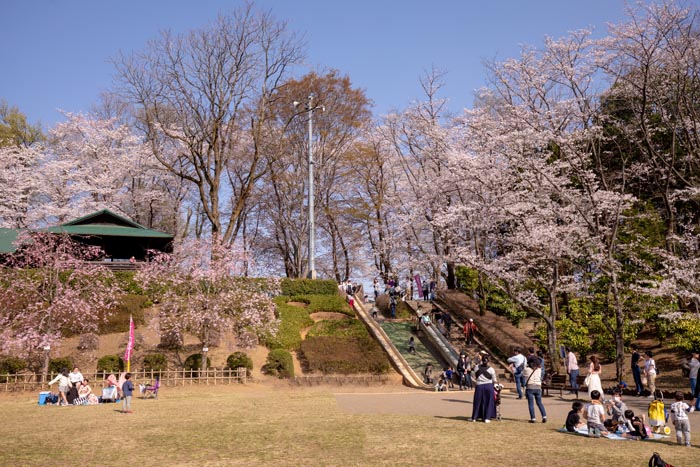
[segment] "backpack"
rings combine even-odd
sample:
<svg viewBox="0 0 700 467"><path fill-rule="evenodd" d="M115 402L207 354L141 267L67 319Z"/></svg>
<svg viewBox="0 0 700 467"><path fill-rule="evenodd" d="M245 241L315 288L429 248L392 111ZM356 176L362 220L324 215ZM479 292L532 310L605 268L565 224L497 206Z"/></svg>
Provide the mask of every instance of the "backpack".
<svg viewBox="0 0 700 467"><path fill-rule="evenodd" d="M662 460L660 456L657 452L654 452L651 457L648 464L649 467L673 467L672 465Z"/></svg>

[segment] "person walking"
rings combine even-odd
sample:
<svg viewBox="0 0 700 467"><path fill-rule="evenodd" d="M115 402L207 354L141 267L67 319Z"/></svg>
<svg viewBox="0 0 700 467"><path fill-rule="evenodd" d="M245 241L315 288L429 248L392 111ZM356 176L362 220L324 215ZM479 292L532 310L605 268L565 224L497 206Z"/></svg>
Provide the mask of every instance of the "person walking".
<svg viewBox="0 0 700 467"><path fill-rule="evenodd" d="M542 423L547 423L547 416L546 411L542 402L542 371L539 360L533 360L529 362L529 366L523 370L523 377L526 382L526 394L530 418L529 423L534 423L536 422L534 405L536 403L542 418Z"/></svg>
<svg viewBox="0 0 700 467"><path fill-rule="evenodd" d="M653 399L656 390L655 381L657 375L657 371L655 362L652 351L648 351L645 353L645 357L644 371L647 381L647 386L650 393L647 398Z"/></svg>
<svg viewBox="0 0 700 467"><path fill-rule="evenodd" d="M639 352L636 344L632 344L631 347L633 351L631 358L631 366L633 377L635 384L637 396L641 396L644 390L641 377L641 370L639 364L640 364L641 356Z"/></svg>
<svg viewBox="0 0 700 467"><path fill-rule="evenodd" d="M498 382L495 370L490 366L488 355L484 355L476 372L476 388L473 401L472 422L482 419L485 423L489 423L491 419L496 418L495 392L494 385Z"/></svg>
<svg viewBox="0 0 700 467"><path fill-rule="evenodd" d="M469 346L474 344L475 340L475 334L478 328L471 317L469 320L465 322L463 331L465 339L465 344Z"/></svg>
<svg viewBox="0 0 700 467"><path fill-rule="evenodd" d="M131 403L134 387L131 377L132 377L131 373L126 373L124 382L122 385L122 390L124 397L122 411L122 413L133 413L131 407Z"/></svg>
<svg viewBox="0 0 700 467"><path fill-rule="evenodd" d="M567 373L569 377L570 385L572 389L571 393L575 394L576 397L578 397L578 387L577 380L579 373L580 369L578 365L577 358L574 352L568 347L566 349L566 360L565 364Z"/></svg>

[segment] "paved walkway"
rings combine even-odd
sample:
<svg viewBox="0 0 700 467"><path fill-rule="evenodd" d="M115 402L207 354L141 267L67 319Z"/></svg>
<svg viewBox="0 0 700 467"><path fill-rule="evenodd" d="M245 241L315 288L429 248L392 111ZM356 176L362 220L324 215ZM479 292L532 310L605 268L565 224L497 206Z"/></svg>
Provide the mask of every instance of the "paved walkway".
<svg viewBox="0 0 700 467"><path fill-rule="evenodd" d="M356 392L334 392L339 407L347 413L360 414L386 414L409 415L466 420L471 417L473 396L473 391L432 392L393 387L378 387ZM502 422L528 423L529 418L528 406L526 399L516 400L517 395L504 391L502 395L501 410ZM575 399L574 396L565 395L562 399L558 395L542 398L548 417L548 423L555 429L562 427L572 403ZM624 399L629 408L637 414L646 414L650 400L643 398L628 397ZM700 413L690 413L689 417L691 422L691 432L700 433ZM538 422L542 420L536 407L535 411ZM671 439L676 440L673 432Z"/></svg>

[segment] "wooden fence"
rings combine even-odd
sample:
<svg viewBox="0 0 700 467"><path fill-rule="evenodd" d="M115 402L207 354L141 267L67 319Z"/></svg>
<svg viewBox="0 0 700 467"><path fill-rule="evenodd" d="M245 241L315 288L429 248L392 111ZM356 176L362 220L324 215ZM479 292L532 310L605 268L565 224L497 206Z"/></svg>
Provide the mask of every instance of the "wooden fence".
<svg viewBox="0 0 700 467"><path fill-rule="evenodd" d="M247 372L245 368L229 369L210 368L205 371L197 370L175 370L153 371L137 370L131 371L132 379L135 384L144 383L153 383L158 375L160 379L160 385L166 387L194 385L247 384ZM21 374L10 374L0 375L0 390L4 392L25 391L40 391L49 389L48 384L42 381L41 373L23 373ZM83 373L84 377L88 378L95 394L104 385L107 374L100 372L91 373ZM56 375L52 373L47 381L51 381ZM55 384L52 389L56 390L57 386Z"/></svg>

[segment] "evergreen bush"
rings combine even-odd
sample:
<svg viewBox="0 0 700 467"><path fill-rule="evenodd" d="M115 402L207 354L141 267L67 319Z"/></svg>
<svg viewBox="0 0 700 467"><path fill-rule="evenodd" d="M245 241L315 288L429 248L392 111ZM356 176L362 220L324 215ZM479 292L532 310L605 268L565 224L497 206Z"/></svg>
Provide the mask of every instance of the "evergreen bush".
<svg viewBox="0 0 700 467"><path fill-rule="evenodd" d="M189 372L189 376L194 377L199 377L199 373L202 365L202 353L196 353L190 355L186 358L183 366L185 370ZM207 357L207 368L211 367L211 362L209 357Z"/></svg>
<svg viewBox="0 0 700 467"><path fill-rule="evenodd" d="M97 363L97 370L98 374L102 375L106 375L112 373L118 373L124 371L125 365L124 360L120 356L116 355L107 355L100 358Z"/></svg>
<svg viewBox="0 0 700 467"><path fill-rule="evenodd" d="M73 369L73 364L70 358L66 357L58 357L50 360L49 365L49 374L56 374L60 372L64 368L69 370L69 371Z"/></svg>
<svg viewBox="0 0 700 467"><path fill-rule="evenodd" d="M286 278L281 281L281 294L286 296L305 295L309 294L316 295L338 295L338 284L332 280L291 279Z"/></svg>
<svg viewBox="0 0 700 467"><path fill-rule="evenodd" d="M11 374L15 374L20 372L27 367L27 363L23 360L17 357L9 356L0 357L0 382L2 383L6 382L6 377L3 375Z"/></svg>
<svg viewBox="0 0 700 467"><path fill-rule="evenodd" d="M154 353L145 356L143 360L143 370L151 372L161 372L167 370L167 359L165 355L158 353Z"/></svg>
<svg viewBox="0 0 700 467"><path fill-rule="evenodd" d="M288 378L294 376L294 370L293 359L291 355L287 350L281 349L274 349L269 352L266 362L262 369L266 374L277 376L280 378Z"/></svg>
<svg viewBox="0 0 700 467"><path fill-rule="evenodd" d="M245 368L247 375L251 374L253 367L253 363L251 358L245 353L238 351L240 352L235 352L229 355L227 359L227 367L230 369Z"/></svg>

